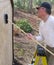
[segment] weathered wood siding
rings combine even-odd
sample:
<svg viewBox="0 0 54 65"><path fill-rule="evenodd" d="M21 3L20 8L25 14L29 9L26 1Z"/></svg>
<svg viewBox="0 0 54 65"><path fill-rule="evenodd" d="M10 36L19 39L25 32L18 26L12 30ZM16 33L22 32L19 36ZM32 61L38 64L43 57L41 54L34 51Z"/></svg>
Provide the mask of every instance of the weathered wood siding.
<svg viewBox="0 0 54 65"><path fill-rule="evenodd" d="M11 5L10 0L0 0L0 65L12 65L12 9ZM4 18L4 14L8 14L8 20L9 20L7 24L5 24Z"/></svg>

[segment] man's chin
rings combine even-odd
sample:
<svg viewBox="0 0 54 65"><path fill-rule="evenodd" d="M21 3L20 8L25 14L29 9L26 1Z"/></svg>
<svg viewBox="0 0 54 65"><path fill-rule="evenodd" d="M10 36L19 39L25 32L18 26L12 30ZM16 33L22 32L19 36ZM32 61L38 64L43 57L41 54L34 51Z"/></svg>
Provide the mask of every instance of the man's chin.
<svg viewBox="0 0 54 65"><path fill-rule="evenodd" d="M42 17L38 16L36 17L40 18Z"/></svg>

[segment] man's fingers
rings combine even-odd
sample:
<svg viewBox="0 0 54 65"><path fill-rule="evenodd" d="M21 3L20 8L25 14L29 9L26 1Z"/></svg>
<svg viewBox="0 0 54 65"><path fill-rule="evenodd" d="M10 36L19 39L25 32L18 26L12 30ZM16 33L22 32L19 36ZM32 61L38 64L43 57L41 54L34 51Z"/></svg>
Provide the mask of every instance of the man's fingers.
<svg viewBox="0 0 54 65"><path fill-rule="evenodd" d="M29 39L32 39L33 37L33 35L29 33L26 35Z"/></svg>

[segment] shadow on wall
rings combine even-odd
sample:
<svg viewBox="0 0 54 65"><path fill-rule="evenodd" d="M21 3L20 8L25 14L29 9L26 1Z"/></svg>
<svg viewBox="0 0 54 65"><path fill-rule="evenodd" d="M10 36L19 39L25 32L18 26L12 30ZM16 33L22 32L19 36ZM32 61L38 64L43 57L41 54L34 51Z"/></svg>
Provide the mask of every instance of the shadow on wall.
<svg viewBox="0 0 54 65"><path fill-rule="evenodd" d="M21 65L23 64L19 63L15 58L14 61L13 65Z"/></svg>

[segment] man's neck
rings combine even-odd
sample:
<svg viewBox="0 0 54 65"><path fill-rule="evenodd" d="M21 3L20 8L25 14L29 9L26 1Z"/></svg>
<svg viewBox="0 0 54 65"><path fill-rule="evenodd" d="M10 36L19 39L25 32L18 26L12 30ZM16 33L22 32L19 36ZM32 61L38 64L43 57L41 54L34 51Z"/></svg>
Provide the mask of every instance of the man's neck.
<svg viewBox="0 0 54 65"><path fill-rule="evenodd" d="M49 15L45 15L47 16L42 17L42 19L45 23L48 19L49 17Z"/></svg>

